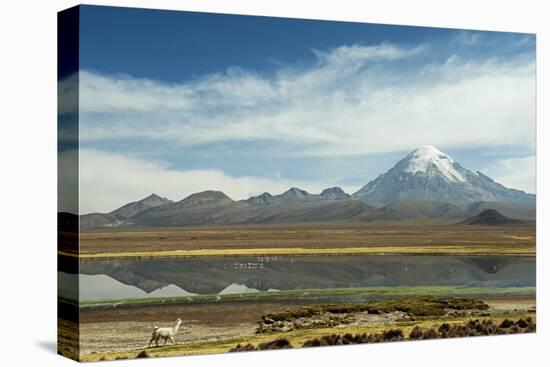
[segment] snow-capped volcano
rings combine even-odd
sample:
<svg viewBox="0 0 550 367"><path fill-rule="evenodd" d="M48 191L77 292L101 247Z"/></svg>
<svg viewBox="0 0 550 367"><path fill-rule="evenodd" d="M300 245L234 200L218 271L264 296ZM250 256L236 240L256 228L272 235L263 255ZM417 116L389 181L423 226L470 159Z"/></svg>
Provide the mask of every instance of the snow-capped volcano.
<svg viewBox="0 0 550 367"><path fill-rule="evenodd" d="M416 149L406 157L407 164L403 171L413 174L420 172L427 173L431 165L434 165L438 170L443 175L451 182L463 182L467 180L463 177L454 166L455 162L451 157L443 153L433 146L425 145Z"/></svg>
<svg viewBox="0 0 550 367"><path fill-rule="evenodd" d="M353 194L353 198L362 200L368 203L376 205L387 205L406 200L441 201L459 205L465 205L479 201L494 201L520 203L531 203L535 202L535 196L518 190L507 188L479 172L475 173L464 168L449 156L432 146L421 146L410 153L401 160L391 169L378 177Z"/></svg>

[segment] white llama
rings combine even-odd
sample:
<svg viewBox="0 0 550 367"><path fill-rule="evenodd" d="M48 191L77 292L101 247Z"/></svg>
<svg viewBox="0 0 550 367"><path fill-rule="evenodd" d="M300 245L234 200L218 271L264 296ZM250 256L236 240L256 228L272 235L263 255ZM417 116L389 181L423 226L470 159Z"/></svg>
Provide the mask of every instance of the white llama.
<svg viewBox="0 0 550 367"><path fill-rule="evenodd" d="M159 339L162 338L164 339L164 347L166 344L169 338L175 346L175 337L182 322L182 320L178 318L174 327L164 327L160 328L156 326L154 328L151 339L149 343L148 348L150 347L152 342L155 341L157 348L159 345Z"/></svg>

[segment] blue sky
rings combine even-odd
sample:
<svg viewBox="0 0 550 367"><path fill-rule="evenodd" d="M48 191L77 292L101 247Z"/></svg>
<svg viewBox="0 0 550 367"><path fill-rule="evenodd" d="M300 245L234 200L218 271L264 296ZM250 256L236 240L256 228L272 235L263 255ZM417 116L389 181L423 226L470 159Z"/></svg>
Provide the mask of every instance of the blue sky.
<svg viewBox="0 0 550 367"><path fill-rule="evenodd" d="M466 32L450 29L327 21L205 13L94 6L82 6L81 29L81 68L108 74L124 73L139 78L146 78L169 82L182 82L208 74L222 71L231 66L238 66L246 70L269 73L280 69L282 65L308 64L317 61L312 49L325 50L347 45L374 45L384 42L415 46L424 43L429 43L434 46L429 54L407 63L412 67L427 61L448 59L450 53L472 59L482 59L493 56L502 57L514 56L522 52L534 53L534 35L500 32ZM484 42L476 42L476 38L482 38ZM511 47L514 42L520 44Z"/></svg>
<svg viewBox="0 0 550 367"><path fill-rule="evenodd" d="M81 11L80 91L82 212L107 211L153 192L178 200L195 191L218 188L238 200L265 191L277 193L294 184L313 192L337 184L352 192L391 167L400 158L418 145L434 145L469 169L480 170L508 186L534 192L535 119L534 115L535 35L276 18L84 6Z"/></svg>

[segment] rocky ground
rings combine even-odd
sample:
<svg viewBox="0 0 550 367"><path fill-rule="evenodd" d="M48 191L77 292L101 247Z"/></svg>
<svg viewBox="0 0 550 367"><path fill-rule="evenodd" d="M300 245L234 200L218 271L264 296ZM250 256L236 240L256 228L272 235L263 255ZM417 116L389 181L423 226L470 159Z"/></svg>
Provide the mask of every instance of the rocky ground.
<svg viewBox="0 0 550 367"><path fill-rule="evenodd" d="M257 333L286 332L297 329L323 328L328 327L337 328L346 325L390 324L394 324L399 321L411 320L411 316L406 313L401 311L396 311L384 314L371 314L367 311L364 312L337 314L326 312L308 317L302 317L291 320L274 320L268 317L264 318L259 324L256 330Z"/></svg>

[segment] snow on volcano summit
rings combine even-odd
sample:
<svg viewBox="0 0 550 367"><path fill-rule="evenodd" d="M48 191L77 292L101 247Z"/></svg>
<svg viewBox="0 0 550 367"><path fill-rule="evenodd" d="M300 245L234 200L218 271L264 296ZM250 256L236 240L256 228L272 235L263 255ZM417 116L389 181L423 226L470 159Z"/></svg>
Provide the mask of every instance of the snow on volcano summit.
<svg viewBox="0 0 550 367"><path fill-rule="evenodd" d="M370 182L352 195L353 199L358 199L373 205L383 206L392 204L402 201L436 201L449 203L462 206L481 201L496 202L534 203L536 197L521 191L507 188L479 172L475 173L464 168L449 156L432 146L426 145L416 149L397 162L393 167Z"/></svg>
<svg viewBox="0 0 550 367"><path fill-rule="evenodd" d="M449 156L432 146L424 145L416 149L406 157L407 163L404 171L414 175L417 172L427 173L429 167L433 164L439 171L443 175L452 182L463 182L467 180L454 168L454 160Z"/></svg>

